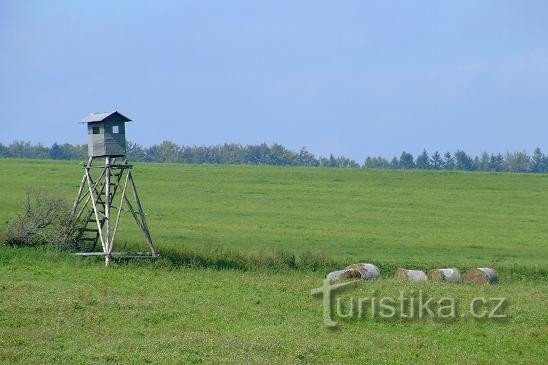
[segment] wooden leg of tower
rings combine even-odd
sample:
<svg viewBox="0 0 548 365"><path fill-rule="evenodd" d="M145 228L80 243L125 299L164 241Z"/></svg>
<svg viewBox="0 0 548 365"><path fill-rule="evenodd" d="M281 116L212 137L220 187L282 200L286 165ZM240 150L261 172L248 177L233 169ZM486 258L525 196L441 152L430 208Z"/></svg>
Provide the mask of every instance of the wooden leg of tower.
<svg viewBox="0 0 548 365"><path fill-rule="evenodd" d="M80 202L83 191L86 181L86 176L84 175L81 181L80 187L79 188L78 193L74 202L71 209L71 215L74 216L76 212L79 202Z"/></svg>
<svg viewBox="0 0 548 365"><path fill-rule="evenodd" d="M112 249L112 244L110 236L110 208L111 204L110 193L111 193L110 178L111 173L110 168L110 157L106 157L105 162L105 197L104 201L105 205L104 209L105 215L104 219L105 219L105 248L104 252L108 255L105 256L105 265L109 267L110 261L110 253Z"/></svg>
<svg viewBox="0 0 548 365"><path fill-rule="evenodd" d="M130 180L133 193L138 209L141 222L141 227L145 236L148 245L152 256L157 256L153 243L146 221L145 215L135 186L131 173L131 169L128 170L129 180Z"/></svg>
<svg viewBox="0 0 548 365"><path fill-rule="evenodd" d="M117 231L123 204L126 197L126 191L128 183L129 174L126 174L126 178L125 178L119 203L118 209L115 220L114 228L113 228L111 240L114 242L115 236ZM122 180L121 179L121 177L124 171L123 167L120 171L120 176L119 174L118 181ZM112 252L112 247L109 252L109 253Z"/></svg>
<svg viewBox="0 0 548 365"><path fill-rule="evenodd" d="M94 185L91 179L89 168L88 167L85 171L86 176L88 184L88 189L89 189L92 206L95 217L95 220L97 225L99 236L103 250L103 252L107 252L105 250L105 244L102 233L102 228L99 217L99 212L97 206L97 200L95 199L99 198L95 196L96 190L94 192L94 188L91 188L96 185Z"/></svg>
<svg viewBox="0 0 548 365"><path fill-rule="evenodd" d="M71 235L78 227L78 221L80 217L81 212L77 214L78 207L80 203L84 198L82 195L84 190L84 187L86 183L86 176L84 173L79 189L78 193L70 211L70 218L69 225L70 223L69 231L66 235ZM84 209L88 201L85 202L83 209Z"/></svg>
<svg viewBox="0 0 548 365"><path fill-rule="evenodd" d="M72 206L71 211L71 215L75 215L78 206L81 201L81 199L83 199L82 195L86 181L86 175L84 174L83 178L82 178L76 198ZM90 166L92 161L92 157L90 157L86 166L86 168Z"/></svg>

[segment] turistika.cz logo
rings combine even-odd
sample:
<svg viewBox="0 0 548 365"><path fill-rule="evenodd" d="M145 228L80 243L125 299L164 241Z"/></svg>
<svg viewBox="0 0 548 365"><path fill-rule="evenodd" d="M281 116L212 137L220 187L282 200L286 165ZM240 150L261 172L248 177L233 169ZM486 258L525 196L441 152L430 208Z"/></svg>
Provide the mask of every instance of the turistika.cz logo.
<svg viewBox="0 0 548 365"><path fill-rule="evenodd" d="M311 295L322 297L323 309L323 321L326 327L335 327L339 324L334 320L338 318L346 320L361 319L396 320L419 320L428 318L440 320L451 320L461 317L469 316L476 319L490 320L506 318L507 299L502 297L496 298L474 297L463 308L459 308L457 300L452 297L443 297L437 298L429 297L421 290L400 291L398 297L380 296L373 289L370 296L362 297L347 296L343 298L335 294L345 289L355 287L365 281L361 280L354 280L332 284L329 279L324 279L322 287L316 288L311 291Z"/></svg>

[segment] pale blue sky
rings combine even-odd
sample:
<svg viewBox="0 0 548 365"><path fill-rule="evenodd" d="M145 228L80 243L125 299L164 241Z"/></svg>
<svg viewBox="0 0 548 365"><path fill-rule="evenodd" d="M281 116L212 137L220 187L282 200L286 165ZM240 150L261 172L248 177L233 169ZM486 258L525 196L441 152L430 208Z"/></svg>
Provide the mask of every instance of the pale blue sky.
<svg viewBox="0 0 548 365"><path fill-rule="evenodd" d="M96 1L0 1L0 142L9 143L15 139L49 144L56 142L86 143L85 129L76 122L92 111L118 110L135 120L127 132L129 139L148 146L169 139L179 144L206 145L228 142L250 143L277 142L296 150L304 145L317 154L343 154L361 162L367 155L392 156L406 150L416 154L424 147L430 151L463 149L471 153L542 148L548 151L548 1L538 1Z"/></svg>

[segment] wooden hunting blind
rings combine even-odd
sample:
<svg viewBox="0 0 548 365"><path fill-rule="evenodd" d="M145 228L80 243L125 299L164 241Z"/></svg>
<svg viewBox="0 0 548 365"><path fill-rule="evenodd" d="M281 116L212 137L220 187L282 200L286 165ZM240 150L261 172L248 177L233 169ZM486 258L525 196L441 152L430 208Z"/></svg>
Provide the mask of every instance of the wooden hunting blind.
<svg viewBox="0 0 548 365"><path fill-rule="evenodd" d="M102 113L92 113L80 122L87 124L88 136L88 161L84 165L84 173L77 196L71 210L71 227L78 238L80 251L77 255L86 256L104 256L107 267L113 258L154 258L158 257L153 244L139 196L132 175L132 166L127 162L126 153L125 124L131 120L117 111ZM131 253L114 251L114 243L123 211L130 214L143 234L149 251ZM100 243L101 251L97 250Z"/></svg>
<svg viewBox="0 0 548 365"><path fill-rule="evenodd" d="M88 151L90 157L113 156L124 156L126 152L125 123L132 121L117 111L102 113L92 113L81 121L81 123L86 123L88 131Z"/></svg>

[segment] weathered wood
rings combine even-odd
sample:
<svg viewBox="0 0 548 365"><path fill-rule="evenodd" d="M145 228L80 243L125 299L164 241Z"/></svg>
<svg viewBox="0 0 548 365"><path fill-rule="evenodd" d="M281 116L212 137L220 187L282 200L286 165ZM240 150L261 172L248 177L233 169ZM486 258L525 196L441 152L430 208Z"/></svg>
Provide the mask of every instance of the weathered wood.
<svg viewBox="0 0 548 365"><path fill-rule="evenodd" d="M94 182L91 190L95 192L97 197L103 196L105 187L103 183L103 178L105 174L105 170L103 166L103 169L101 173L98 177L96 181ZM90 200L91 196L89 194L77 216L73 220L73 222L78 222L82 214L85 210ZM94 216L94 211L95 210L91 209L88 214L87 218L84 222L88 223L89 222L95 222L95 220L90 220L91 217ZM102 230L105 221L102 218L100 221L100 229ZM96 204L104 205L104 202L97 200ZM95 237L95 241L99 240L99 233ZM92 162L88 162L88 166L90 166ZM99 191L96 189L100 186L101 187ZM92 247L95 248L95 243Z"/></svg>
<svg viewBox="0 0 548 365"><path fill-rule="evenodd" d="M74 214L80 201L83 189L86 181L86 177L84 176L83 175L76 198L72 206L71 211L71 215L75 215Z"/></svg>
<svg viewBox="0 0 548 365"><path fill-rule="evenodd" d="M155 251L151 236L147 225L145 216L137 191L131 172L129 169L128 173L132 188L132 191L138 207L144 233L146 237L147 242L152 253L155 254Z"/></svg>
<svg viewBox="0 0 548 365"><path fill-rule="evenodd" d="M132 174L132 165L128 164L126 159L119 159L114 156L106 156L102 158L103 166L95 166L96 158L90 158L84 168L84 175L82 180L87 187L81 186L71 210L73 227L78 228L83 236L80 240L84 242L91 242L94 250L97 242L101 243L102 254L105 258L105 265L109 265L111 261L118 253L114 252L115 242L120 223L122 210L129 211L139 228L143 232L147 246L150 251L146 257L157 257L145 216ZM92 174L92 168L98 168L102 169L96 180ZM122 188L118 206L113 204L117 199L117 192L120 187ZM98 255L97 252L82 252L78 255ZM128 193L128 189L132 189L132 196L134 203L131 202ZM85 233L95 233L94 237L84 236ZM143 257L140 254L132 257ZM87 208L89 213L84 214ZM80 227L77 222L83 223Z"/></svg>
<svg viewBox="0 0 548 365"><path fill-rule="evenodd" d="M126 174L126 177L125 182L123 186L119 207L117 214L113 231L112 236L112 241L114 241L115 237L117 231L120 218L120 213L121 213L124 200L125 196L126 189L128 184L129 174Z"/></svg>
<svg viewBox="0 0 548 365"><path fill-rule="evenodd" d="M152 254L148 252L138 253L140 252L134 253L112 252L110 254L103 252L80 252L72 254L75 256L82 256L86 257L97 256L109 256L112 258L149 258L154 259L160 256L157 254Z"/></svg>
<svg viewBox="0 0 548 365"><path fill-rule="evenodd" d="M71 218L72 222L76 222L80 219L81 215L89 202L90 198L89 194L89 190L87 190L85 194L82 194L82 191L86 182L86 175L84 174L80 188L72 208L71 213L72 217ZM82 206L82 207L78 214L75 217L74 215L78 206L85 197L87 199L86 200ZM87 167L91 166L93 158L89 157L87 164L83 166Z"/></svg>
<svg viewBox="0 0 548 365"><path fill-rule="evenodd" d="M96 202L92 189L92 183L89 171L88 169L85 169L85 173L87 178L92 204L93 210L95 214L95 216L96 222L98 227L101 227L99 220L98 212ZM102 230L100 228L99 231L99 236L103 250L104 252L105 250L105 244L103 238Z"/></svg>
<svg viewBox="0 0 548 365"><path fill-rule="evenodd" d="M87 123L88 131L88 154L93 157L114 156L124 156L126 152L125 124L129 119L116 112L108 113L96 113L84 119L83 123ZM114 130L116 127L117 131Z"/></svg>
<svg viewBox="0 0 548 365"><path fill-rule="evenodd" d="M110 207L111 203L110 196L110 187L111 189L110 180L110 172L111 174L110 165L110 157L107 156L105 159L105 200L104 208L105 212L105 244L104 251L109 254L109 255L105 256L105 265L109 266L110 262L110 253L112 250L112 244L110 240Z"/></svg>
<svg viewBox="0 0 548 365"><path fill-rule="evenodd" d="M86 241L95 242L96 240L96 238L92 238L88 237L89 238L80 238L80 241Z"/></svg>
<svg viewBox="0 0 548 365"><path fill-rule="evenodd" d="M111 164L111 167L114 168L130 168L134 166L131 164ZM104 166L90 166L90 168L99 169L104 169Z"/></svg>

